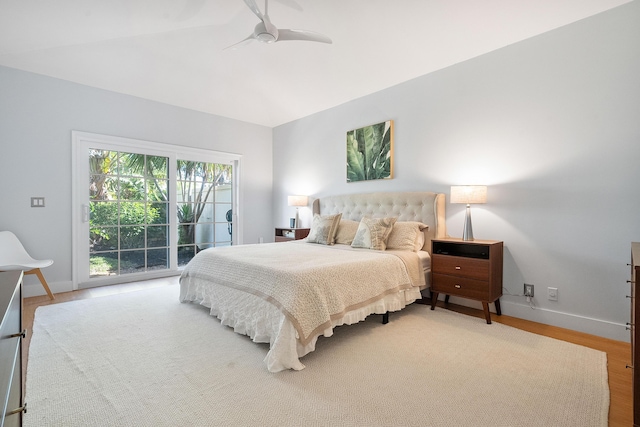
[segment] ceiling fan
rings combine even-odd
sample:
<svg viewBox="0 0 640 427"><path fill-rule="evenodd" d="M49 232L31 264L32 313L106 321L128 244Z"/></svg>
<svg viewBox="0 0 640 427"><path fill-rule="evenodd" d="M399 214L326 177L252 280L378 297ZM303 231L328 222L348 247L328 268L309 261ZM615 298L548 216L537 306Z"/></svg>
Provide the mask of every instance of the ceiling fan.
<svg viewBox="0 0 640 427"><path fill-rule="evenodd" d="M289 29L279 29L271 23L268 13L268 0L265 0L265 10L264 15L259 9L254 0L243 0L249 8L261 21L255 27L253 33L243 40L225 49L233 49L256 40L267 44L282 41L290 41L294 40L311 41L331 44L332 40L328 37L322 34L313 31Z"/></svg>

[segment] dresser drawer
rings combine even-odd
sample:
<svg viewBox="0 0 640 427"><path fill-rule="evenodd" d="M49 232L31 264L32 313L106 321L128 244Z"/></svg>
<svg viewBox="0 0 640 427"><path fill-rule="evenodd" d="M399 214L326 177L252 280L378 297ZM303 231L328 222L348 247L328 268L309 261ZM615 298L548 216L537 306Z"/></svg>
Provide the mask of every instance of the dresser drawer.
<svg viewBox="0 0 640 427"><path fill-rule="evenodd" d="M10 379L12 378L17 349L20 343L21 338L17 334L21 333L21 302L19 290L14 294L7 307L0 325L0 353L2 356L0 359L0 383L4 386L10 383Z"/></svg>
<svg viewBox="0 0 640 427"><path fill-rule="evenodd" d="M432 277L432 290L439 293L470 298L482 301L489 301L489 282L464 277L454 276L434 273Z"/></svg>
<svg viewBox="0 0 640 427"><path fill-rule="evenodd" d="M462 257L435 254L432 257L432 272L434 273L447 274L466 277L481 280L488 280L490 268L489 261L485 260Z"/></svg>

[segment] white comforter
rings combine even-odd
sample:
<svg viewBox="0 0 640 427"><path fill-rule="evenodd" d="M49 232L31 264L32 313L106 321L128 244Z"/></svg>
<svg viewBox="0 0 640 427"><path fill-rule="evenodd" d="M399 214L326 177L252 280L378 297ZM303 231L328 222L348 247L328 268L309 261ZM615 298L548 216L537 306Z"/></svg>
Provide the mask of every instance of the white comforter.
<svg viewBox="0 0 640 427"><path fill-rule="evenodd" d="M344 245L328 246L297 242L260 245L248 245L210 249L199 253L184 270L181 279L181 301L197 302L210 308L212 314L239 333L249 335L255 342L270 342L270 350L265 359L268 369L273 372L291 368L299 370L304 368L298 358L314 350L318 335L331 336L334 326L362 321L368 314L399 310L421 296L420 289L425 287L423 270L418 255L411 253L395 253L354 249Z"/></svg>

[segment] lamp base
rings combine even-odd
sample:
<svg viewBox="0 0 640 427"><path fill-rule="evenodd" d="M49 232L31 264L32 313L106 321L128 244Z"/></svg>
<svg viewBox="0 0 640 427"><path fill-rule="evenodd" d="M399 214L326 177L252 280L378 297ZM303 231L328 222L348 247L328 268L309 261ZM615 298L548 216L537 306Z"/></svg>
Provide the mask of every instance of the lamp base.
<svg viewBox="0 0 640 427"><path fill-rule="evenodd" d="M299 219L299 211L297 207L296 208L295 219L294 228L300 228Z"/></svg>
<svg viewBox="0 0 640 427"><path fill-rule="evenodd" d="M465 220L464 224L462 240L465 241L474 241L472 226L470 210L470 206L471 205L467 204L466 211Z"/></svg>

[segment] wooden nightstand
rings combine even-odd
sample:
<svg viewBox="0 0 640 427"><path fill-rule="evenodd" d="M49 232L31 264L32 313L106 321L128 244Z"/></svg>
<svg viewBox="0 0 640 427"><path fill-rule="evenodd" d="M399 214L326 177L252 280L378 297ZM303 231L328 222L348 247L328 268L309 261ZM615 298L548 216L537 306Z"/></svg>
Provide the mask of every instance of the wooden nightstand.
<svg viewBox="0 0 640 427"><path fill-rule="evenodd" d="M486 323L491 324L489 303L495 303L496 313L501 316L500 303L499 299L502 295L503 261L503 242L486 240L463 241L460 239L449 238L432 240L432 260L431 309L434 310L439 293L472 299L482 302Z"/></svg>
<svg viewBox="0 0 640 427"><path fill-rule="evenodd" d="M308 236L310 229L308 228L275 228L275 241L278 242L290 241L295 240L299 240L304 238Z"/></svg>

